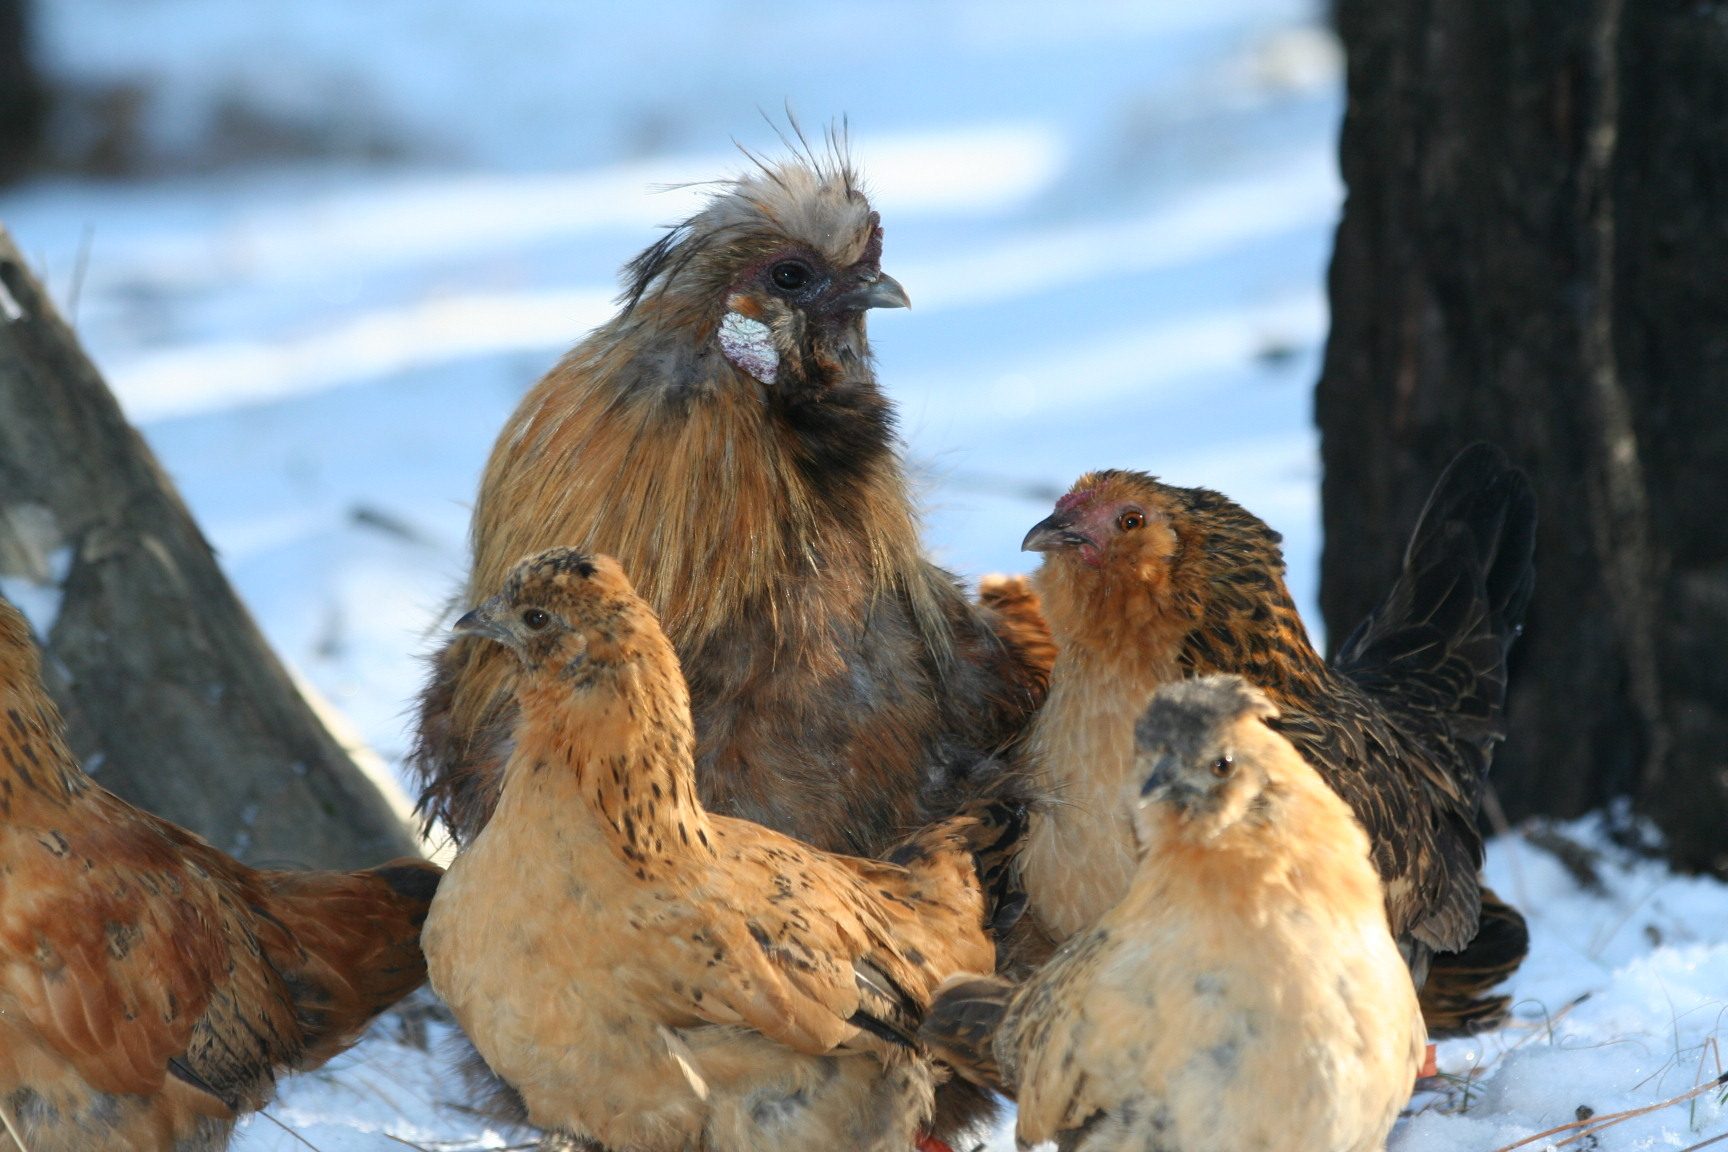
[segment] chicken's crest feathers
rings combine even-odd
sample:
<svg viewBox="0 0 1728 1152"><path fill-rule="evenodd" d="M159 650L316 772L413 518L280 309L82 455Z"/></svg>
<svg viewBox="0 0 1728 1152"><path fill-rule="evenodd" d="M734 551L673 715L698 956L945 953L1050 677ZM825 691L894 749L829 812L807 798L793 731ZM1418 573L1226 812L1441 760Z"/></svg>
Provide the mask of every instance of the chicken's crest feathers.
<svg viewBox="0 0 1728 1152"><path fill-rule="evenodd" d="M832 150L825 156L810 152L776 163L746 151L755 169L714 185L707 203L695 214L671 228L625 267L625 286L619 300L629 315L645 298L684 294L709 296L724 289L741 256L745 262L794 245L822 258L834 269L847 269L866 257L881 258L880 225L865 196L856 170L845 152Z"/></svg>
<svg viewBox="0 0 1728 1152"><path fill-rule="evenodd" d="M1213 675L1174 683L1161 689L1155 694L1136 724L1136 742L1143 754L1158 745L1174 749L1176 754L1192 759L1198 757L1200 748L1229 725L1244 716L1275 720L1280 711L1263 692L1238 675Z"/></svg>

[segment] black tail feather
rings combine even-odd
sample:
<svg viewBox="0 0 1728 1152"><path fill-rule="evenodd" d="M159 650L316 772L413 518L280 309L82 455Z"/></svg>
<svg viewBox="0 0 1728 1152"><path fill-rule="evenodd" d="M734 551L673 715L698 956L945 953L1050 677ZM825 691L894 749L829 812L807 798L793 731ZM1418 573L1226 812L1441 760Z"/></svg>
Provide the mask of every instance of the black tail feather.
<svg viewBox="0 0 1728 1152"><path fill-rule="evenodd" d="M948 1065L969 1082L1012 1096L1014 1088L995 1055L994 1039L1014 991L1014 985L996 976L961 976L950 979L939 988L918 1034L932 1056Z"/></svg>
<svg viewBox="0 0 1728 1152"><path fill-rule="evenodd" d="M1457 455L1438 480L1408 545L1401 574L1383 601L1345 641L1334 664L1375 695L1402 700L1408 709L1451 718L1455 735L1480 747L1485 770L1488 752L1503 733L1501 722L1506 690L1506 658L1520 630L1534 588L1535 495L1527 478L1494 446L1478 442Z"/></svg>
<svg viewBox="0 0 1728 1152"><path fill-rule="evenodd" d="M986 900L985 925L998 939L1016 924L1026 906L1026 897L1015 876L1013 861L1022 847L1029 824L1029 805L1020 798L981 798L967 803L953 816L916 833L888 854L886 861L916 869L938 843L957 841L970 851Z"/></svg>
<svg viewBox="0 0 1728 1152"><path fill-rule="evenodd" d="M1534 590L1533 550L1535 542L1536 504L1534 490L1523 472L1513 467L1501 449L1479 441L1463 449L1447 467L1435 485L1408 546L1404 562L1405 572L1419 571L1450 555L1447 538L1449 525L1459 524L1468 532L1476 569L1480 574L1496 635L1502 640L1502 660L1516 638Z"/></svg>
<svg viewBox="0 0 1728 1152"><path fill-rule="evenodd" d="M1529 951L1529 931L1524 917L1485 886L1481 891L1482 907L1477 935L1461 952L1434 954L1420 997L1424 1018L1434 1038L1474 1034L1503 1024L1509 1010L1509 996L1488 994L1488 990L1511 976Z"/></svg>

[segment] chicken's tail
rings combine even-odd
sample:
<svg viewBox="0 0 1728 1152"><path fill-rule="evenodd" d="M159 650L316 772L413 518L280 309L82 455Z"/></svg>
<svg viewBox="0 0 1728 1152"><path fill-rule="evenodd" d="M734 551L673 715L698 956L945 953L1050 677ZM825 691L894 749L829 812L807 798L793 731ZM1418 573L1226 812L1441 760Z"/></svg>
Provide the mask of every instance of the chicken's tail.
<svg viewBox="0 0 1728 1152"><path fill-rule="evenodd" d="M1506 995L1491 995L1488 991L1509 977L1519 966L1529 950L1529 933L1524 917L1485 886L1481 891L1481 909L1478 933L1461 952L1435 954L1430 961L1427 976L1419 997L1423 1015L1431 1037L1438 1038L1473 1034L1499 1026L1508 1015L1510 1000Z"/></svg>
<svg viewBox="0 0 1728 1152"><path fill-rule="evenodd" d="M966 1081L1013 1097L1015 1088L998 1059L993 1042L1016 986L997 976L960 975L949 979L939 986L919 1031L919 1038L933 1057L947 1065Z"/></svg>
<svg viewBox="0 0 1728 1152"><path fill-rule="evenodd" d="M284 930L287 940L265 941L271 960L289 984L308 1047L298 1069L314 1068L351 1045L372 1019L420 986L427 976L419 935L443 871L438 866L417 858L403 858L360 872L273 872L261 874L271 899L265 913Z"/></svg>
<svg viewBox="0 0 1728 1152"><path fill-rule="evenodd" d="M885 858L916 873L932 865L948 852L957 849L969 852L985 899L985 927L998 940L1021 918L1028 898L1016 879L1013 862L1023 845L1029 822L1027 803L1016 797L984 797L967 802L955 815L919 831L896 848Z"/></svg>
<svg viewBox="0 0 1728 1152"><path fill-rule="evenodd" d="M1410 540L1399 576L1388 595L1342 644L1334 664L1375 695L1417 712L1444 715L1453 734L1477 748L1478 777L1486 771L1493 745L1503 734L1507 655L1520 630L1534 588L1535 495L1528 479L1493 445L1477 443L1458 453L1437 482ZM1478 801L1481 778L1466 782Z"/></svg>

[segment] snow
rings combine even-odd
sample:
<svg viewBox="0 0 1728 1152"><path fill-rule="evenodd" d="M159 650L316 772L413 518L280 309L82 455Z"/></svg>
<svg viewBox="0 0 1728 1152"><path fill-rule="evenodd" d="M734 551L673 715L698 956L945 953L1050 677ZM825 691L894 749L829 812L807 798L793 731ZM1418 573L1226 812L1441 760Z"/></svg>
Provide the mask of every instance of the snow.
<svg viewBox="0 0 1728 1152"><path fill-rule="evenodd" d="M72 566L73 554L71 546L59 543L60 538L51 511L35 503L0 507L0 517L6 518L25 555L23 566L30 571L0 575L0 594L20 610L37 636L48 637L58 618L63 597L62 588Z"/></svg>
<svg viewBox="0 0 1728 1152"><path fill-rule="evenodd" d="M1438 1062L1448 1088L1418 1095L1413 1114L1394 1135L1393 1152L1487 1151L1579 1118L1582 1108L1600 1124L1613 1113L1666 1100L1728 1071L1720 1046L1728 1026L1728 885L1679 876L1610 843L1602 820L1594 819L1542 832L1540 843L1553 831L1597 860L1595 889L1568 870L1554 853L1513 835L1491 845L1487 869L1488 882L1526 914L1532 928L1532 952L1512 982L1517 1022L1493 1034L1441 1044ZM1683 1148L1728 1130L1727 1087L1614 1126L1598 1146L1582 1139L1566 1147L1625 1150ZM1539 1150L1556 1146L1539 1140L1528 1147Z"/></svg>
<svg viewBox="0 0 1728 1152"><path fill-rule="evenodd" d="M404 0L227 3L222 0L54 0L40 6L40 42L55 76L89 94L120 91L137 125L141 180L45 179L0 192L0 217L32 259L186 498L271 642L388 767L399 767L420 666L463 569L467 511L490 442L524 388L613 307L617 268L698 202L704 182L744 166L732 142L773 154L788 106L815 132L842 116L887 230L884 268L906 286L914 308L872 316L880 375L896 401L936 554L965 575L1027 568L1018 540L1082 470L1121 465L1228 491L1284 533L1295 595L1312 608L1319 537L1311 390L1326 328L1323 274L1341 194L1332 150L1342 105L1340 61L1316 0L1075 0L887 0L869 5L768 0L674 0L652 5ZM1532 919L1534 951L1517 980L1517 1024L1440 1050L1448 1088L1420 1094L1392 1140L1396 1152L1488 1152L1558 1123L1663 1100L1716 1073L1728 978L1728 889L1639 863L1588 823L1558 830L1603 857L1593 891L1522 834L1491 846L1490 879ZM456 1109L435 1020L393 1017L327 1070L289 1082L269 1115L244 1127L240 1149L482 1148L510 1142ZM1684 1148L1724 1129L1720 1091L1609 1128L1601 1149ZM35 581L7 580L41 630L51 627L64 563L47 550Z"/></svg>

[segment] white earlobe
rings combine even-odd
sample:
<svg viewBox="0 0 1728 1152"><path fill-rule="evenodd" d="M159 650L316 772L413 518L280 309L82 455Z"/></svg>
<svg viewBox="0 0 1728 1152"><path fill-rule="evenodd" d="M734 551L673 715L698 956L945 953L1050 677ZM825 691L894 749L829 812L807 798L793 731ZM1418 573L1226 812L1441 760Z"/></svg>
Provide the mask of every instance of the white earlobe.
<svg viewBox="0 0 1728 1152"><path fill-rule="evenodd" d="M763 384L772 385L776 380L779 362L779 357L770 328L760 321L734 311L725 314L719 328L718 338L723 354L735 366Z"/></svg>

